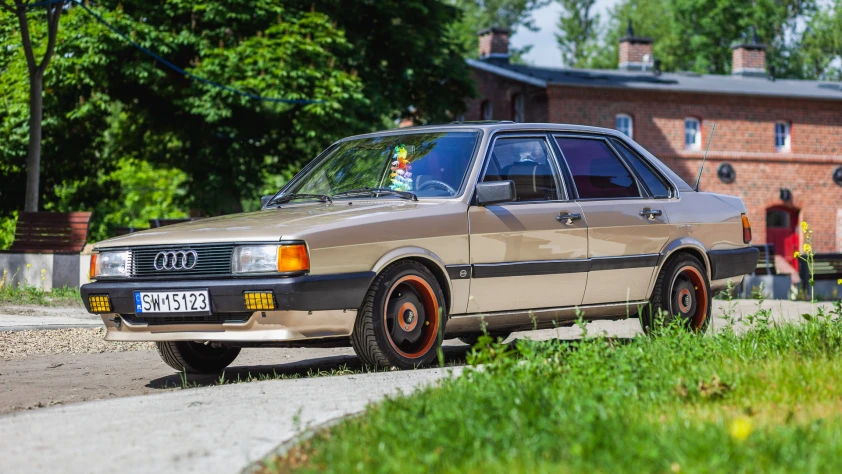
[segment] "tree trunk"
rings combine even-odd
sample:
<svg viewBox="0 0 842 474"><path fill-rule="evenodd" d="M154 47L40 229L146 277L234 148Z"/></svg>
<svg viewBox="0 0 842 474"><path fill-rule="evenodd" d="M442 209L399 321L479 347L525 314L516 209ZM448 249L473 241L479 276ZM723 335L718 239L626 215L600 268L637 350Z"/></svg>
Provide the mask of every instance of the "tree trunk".
<svg viewBox="0 0 842 474"><path fill-rule="evenodd" d="M30 73L30 130L27 160L27 173L24 212L37 212L39 207L40 183L40 168L42 129L43 73L37 69Z"/></svg>

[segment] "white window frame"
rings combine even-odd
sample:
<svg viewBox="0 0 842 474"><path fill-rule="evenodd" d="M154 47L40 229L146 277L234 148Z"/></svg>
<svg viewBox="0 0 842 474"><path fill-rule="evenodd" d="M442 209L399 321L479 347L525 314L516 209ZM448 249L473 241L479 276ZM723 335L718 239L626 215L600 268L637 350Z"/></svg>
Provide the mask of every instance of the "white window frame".
<svg viewBox="0 0 842 474"><path fill-rule="evenodd" d="M493 120L493 106L490 100L486 100L481 103L481 120Z"/></svg>
<svg viewBox="0 0 842 474"><path fill-rule="evenodd" d="M702 129L701 120L694 117L686 117L684 120L684 150L699 151L702 147ZM691 130L695 132L694 136L692 141L688 142L688 134ZM691 129L688 125L694 124L695 128Z"/></svg>
<svg viewBox="0 0 842 474"><path fill-rule="evenodd" d="M775 150L778 152L787 152L791 151L791 124L786 121L775 121L774 138ZM779 131L779 127L781 127L781 131Z"/></svg>
<svg viewBox="0 0 842 474"><path fill-rule="evenodd" d="M623 113L615 115L615 129L626 135L633 140L634 137L634 123L633 118L628 114ZM621 129L620 120L628 120L628 130L627 132Z"/></svg>

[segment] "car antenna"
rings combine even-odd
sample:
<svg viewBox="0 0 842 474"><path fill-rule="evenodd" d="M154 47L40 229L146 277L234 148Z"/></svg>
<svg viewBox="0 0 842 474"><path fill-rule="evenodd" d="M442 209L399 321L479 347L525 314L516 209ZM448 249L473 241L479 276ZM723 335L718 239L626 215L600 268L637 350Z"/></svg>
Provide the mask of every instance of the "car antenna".
<svg viewBox="0 0 842 474"><path fill-rule="evenodd" d="M694 191L698 192L704 166L709 148L715 131L716 124L714 123L712 127L708 142L703 156L703 160L701 164L700 169L697 176L696 182L694 187Z"/></svg>

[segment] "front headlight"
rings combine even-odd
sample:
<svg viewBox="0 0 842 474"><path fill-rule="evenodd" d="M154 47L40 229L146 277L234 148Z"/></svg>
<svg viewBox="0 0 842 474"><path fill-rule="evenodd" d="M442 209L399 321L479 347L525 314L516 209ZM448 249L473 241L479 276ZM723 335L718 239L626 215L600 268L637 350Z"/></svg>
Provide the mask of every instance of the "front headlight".
<svg viewBox="0 0 842 474"><path fill-rule="evenodd" d="M125 278L129 276L130 270L129 265L130 255L130 251L120 251L118 252L102 252L92 255L91 274L91 278L104 278L113 277Z"/></svg>
<svg viewBox="0 0 842 474"><path fill-rule="evenodd" d="M302 244L285 244L283 245L246 245L235 247L232 260L232 273L279 273L304 272L309 270L309 257L306 245Z"/></svg>

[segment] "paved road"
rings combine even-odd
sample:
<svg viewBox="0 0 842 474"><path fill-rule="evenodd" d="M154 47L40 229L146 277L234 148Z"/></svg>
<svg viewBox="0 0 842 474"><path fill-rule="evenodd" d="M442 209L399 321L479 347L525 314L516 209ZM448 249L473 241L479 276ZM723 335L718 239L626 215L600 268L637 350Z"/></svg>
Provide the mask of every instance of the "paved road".
<svg viewBox="0 0 842 474"><path fill-rule="evenodd" d="M234 473L294 435L300 427L359 411L368 403L400 390L408 391L445 375L439 368L426 370L271 381L194 389L85 402L0 415L0 472L205 472ZM115 381L134 378L148 390L150 381L142 372L135 372L127 361L148 351L119 353L126 366L121 366L117 353L94 354L97 366L90 373L114 374L112 379L100 379L98 383L105 390ZM18 384L25 390L16 392L26 397L26 385L22 373L41 378L43 386L52 386L52 390L81 391L87 378L79 373L54 378L53 372L23 366L13 370L13 377L2 377L3 385ZM604 332L619 337L632 337L640 332L637 320L598 322L589 325L589 333ZM811 307L805 303L768 302L765 307L773 309L781 320L796 320ZM573 339L579 337L579 329L574 327L516 334L512 337ZM337 349L335 354L326 358L329 365L344 360L350 365L357 363L347 349ZM736 318L751 313L755 307L753 301L736 302ZM448 342L448 355L457 360L467 347L456 342ZM304 362L298 357L299 370L327 362L323 359ZM236 370L266 370L271 367L246 366ZM0 372L6 372L11 363L1 362ZM724 321L717 317L713 327L723 327ZM722 305L718 302L714 314L722 315ZM160 362L145 360L141 364L155 364L160 369ZM37 397L39 389L29 391L31 397ZM293 422L300 418L301 426Z"/></svg>
<svg viewBox="0 0 842 474"><path fill-rule="evenodd" d="M0 331L40 329L77 328L102 327L102 321L100 317L89 313L82 307L54 307L27 305L1 305L0 310Z"/></svg>

